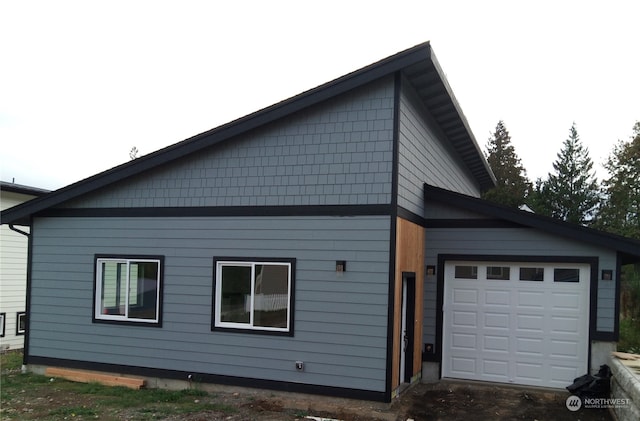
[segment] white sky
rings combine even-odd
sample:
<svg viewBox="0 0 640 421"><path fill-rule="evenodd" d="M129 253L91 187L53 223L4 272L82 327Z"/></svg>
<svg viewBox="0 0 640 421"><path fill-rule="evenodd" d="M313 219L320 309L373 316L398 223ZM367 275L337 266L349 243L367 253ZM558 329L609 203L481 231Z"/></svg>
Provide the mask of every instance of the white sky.
<svg viewBox="0 0 640 421"><path fill-rule="evenodd" d="M429 40L480 145L484 148L499 119L503 119L530 178L546 177L574 121L581 138L598 166L604 161L618 139L629 140L634 122L640 119L640 33L638 29L640 1L401 1L227 1L47 1L5 0L0 3L0 159L1 179L54 190L127 161L133 145L144 155L280 101L420 43Z"/></svg>

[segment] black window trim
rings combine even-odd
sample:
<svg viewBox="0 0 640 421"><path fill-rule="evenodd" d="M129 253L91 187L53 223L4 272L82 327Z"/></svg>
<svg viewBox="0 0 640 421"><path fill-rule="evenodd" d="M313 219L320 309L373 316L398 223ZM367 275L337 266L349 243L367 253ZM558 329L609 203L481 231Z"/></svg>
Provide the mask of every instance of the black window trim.
<svg viewBox="0 0 640 421"><path fill-rule="evenodd" d="M27 324L27 315L25 311L20 311L16 313L16 336L21 336L26 334ZM21 330L20 327L20 318L23 317L24 319L24 324L25 328Z"/></svg>
<svg viewBox="0 0 640 421"><path fill-rule="evenodd" d="M6 312L0 312L0 316L2 320L0 324L0 337L4 337L6 332Z"/></svg>
<svg viewBox="0 0 640 421"><path fill-rule="evenodd" d="M91 311L92 315L92 322L102 324L112 324L119 325L155 327L162 328L163 315L164 281L165 259L165 255L125 254L95 254L93 258L94 267L93 276L93 303ZM112 259L116 260L120 259L133 260L158 260L159 264L158 297L158 321L146 322L131 320L109 320L101 319L96 317L97 285L98 259Z"/></svg>
<svg viewBox="0 0 640 421"><path fill-rule="evenodd" d="M282 336L294 337L295 296L296 272L296 258L275 258L271 257L267 258L263 257L213 256L212 293L211 331L254 334L259 335ZM291 268L289 304L289 329L285 331L264 330L257 328L235 328L220 326L216 326L216 308L217 270L218 262L243 262L258 263L262 262L267 263L285 263L290 264Z"/></svg>

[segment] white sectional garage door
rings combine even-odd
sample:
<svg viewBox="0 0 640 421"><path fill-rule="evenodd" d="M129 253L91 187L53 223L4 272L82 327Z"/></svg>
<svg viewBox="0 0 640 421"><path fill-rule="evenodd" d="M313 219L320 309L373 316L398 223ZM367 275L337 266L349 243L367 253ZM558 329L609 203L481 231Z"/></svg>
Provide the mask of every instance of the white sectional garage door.
<svg viewBox="0 0 640 421"><path fill-rule="evenodd" d="M442 377L563 388L571 384L574 378L587 373L589 311L589 265L575 264L472 262L446 262L444 279Z"/></svg>

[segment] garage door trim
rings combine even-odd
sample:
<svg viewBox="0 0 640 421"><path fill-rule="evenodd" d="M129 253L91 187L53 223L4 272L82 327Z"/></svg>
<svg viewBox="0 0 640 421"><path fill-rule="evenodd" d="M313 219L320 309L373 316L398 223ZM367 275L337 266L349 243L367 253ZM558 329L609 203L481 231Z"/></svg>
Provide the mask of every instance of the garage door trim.
<svg viewBox="0 0 640 421"><path fill-rule="evenodd" d="M436 325L436 336L437 340L435 360L440 362L440 377L442 377L443 337L443 325L444 283L445 279L444 274L445 262L463 261L486 262L511 262L515 263L519 262L526 263L530 262L551 263L565 263L586 264L590 266L589 287L590 298L589 302L588 353L587 351L588 359L587 364L588 370L591 370L591 341L595 339L596 314L597 302L597 286L599 258L592 256L569 256L497 255L474 255L452 254L439 254L436 276L437 280Z"/></svg>

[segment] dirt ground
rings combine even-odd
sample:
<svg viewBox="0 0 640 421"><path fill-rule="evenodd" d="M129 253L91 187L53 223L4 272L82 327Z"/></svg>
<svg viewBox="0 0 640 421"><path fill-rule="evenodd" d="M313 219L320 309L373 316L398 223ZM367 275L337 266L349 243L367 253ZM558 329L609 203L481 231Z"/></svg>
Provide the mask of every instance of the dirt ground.
<svg viewBox="0 0 640 421"><path fill-rule="evenodd" d="M192 414L186 417L171 417L166 419L173 421L238 420L301 420L307 417L318 420L370 421L443 420L474 420L528 420L563 421L570 420L593 421L613 421L614 419L607 409L584 409L574 412L569 411L565 405L569 392L537 388L513 387L476 383L443 381L435 384L419 384L414 386L390 404L292 394L257 391L249 393L229 394L225 402L233 405L236 398L241 409L238 413L215 418L214 414Z"/></svg>
<svg viewBox="0 0 640 421"><path fill-rule="evenodd" d="M582 409L576 412L570 412L565 405L569 392L544 389L444 381L434 384L418 384L407 390L400 397L390 404L259 390L217 388L205 395L189 398L202 410L186 413L176 406L174 411L171 407L141 410L137 408L83 413L81 408L100 408L100 402L91 402L96 398L90 395L71 393L57 379L35 388L37 392L24 390L1 403L0 419L4 421L23 420L122 420L211 421L215 420L234 421L256 420L277 421L316 419L321 420L367 421L446 420L549 420L553 421L576 420L590 421L613 420L608 410ZM77 408L73 411L56 412L56 408Z"/></svg>
<svg viewBox="0 0 640 421"><path fill-rule="evenodd" d="M566 400L570 395L567 391L536 388L503 386L462 382L441 381L443 382L428 385L422 384L408 391L394 405L398 412L399 419L430 420L536 420L557 421L572 420L595 421L614 420L607 409L581 409L575 412L569 411L566 406Z"/></svg>

